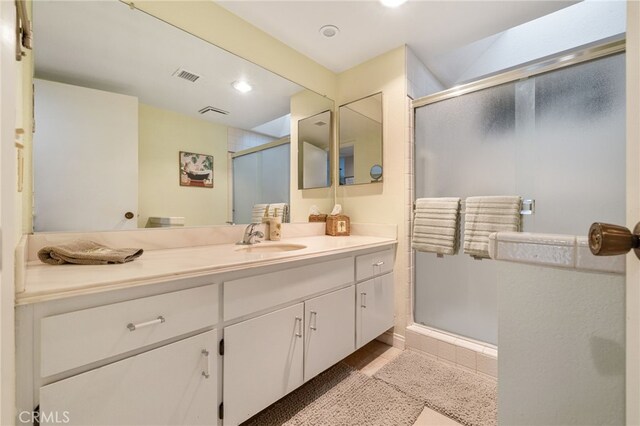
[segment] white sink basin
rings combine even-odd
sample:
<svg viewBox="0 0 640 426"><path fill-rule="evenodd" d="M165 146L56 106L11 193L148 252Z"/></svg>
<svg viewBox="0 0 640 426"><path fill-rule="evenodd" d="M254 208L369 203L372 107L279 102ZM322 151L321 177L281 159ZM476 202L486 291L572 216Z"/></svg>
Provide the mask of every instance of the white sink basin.
<svg viewBox="0 0 640 426"><path fill-rule="evenodd" d="M298 244L285 243L281 243L267 244L258 243L253 245L241 246L234 251L240 251L248 253L272 253L285 252L303 249L307 247L306 245Z"/></svg>

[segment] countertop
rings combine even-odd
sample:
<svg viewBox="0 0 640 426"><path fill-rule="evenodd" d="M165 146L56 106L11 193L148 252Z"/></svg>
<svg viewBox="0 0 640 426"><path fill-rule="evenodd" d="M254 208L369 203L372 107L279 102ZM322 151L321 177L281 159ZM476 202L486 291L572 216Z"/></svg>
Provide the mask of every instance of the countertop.
<svg viewBox="0 0 640 426"><path fill-rule="evenodd" d="M308 246L302 249L282 252L250 253L238 249L242 247L234 244L222 244L183 248L148 250L137 260L125 264L105 265L49 265L36 261L28 262L25 273L25 291L16 295L16 305L23 305L74 296L145 285L173 280L242 270L248 268L275 265L293 261L326 257L331 255L379 247L389 247L395 244L397 240L390 238L353 235L347 237L311 236L284 239L278 242L265 241L257 245L284 244L300 244Z"/></svg>

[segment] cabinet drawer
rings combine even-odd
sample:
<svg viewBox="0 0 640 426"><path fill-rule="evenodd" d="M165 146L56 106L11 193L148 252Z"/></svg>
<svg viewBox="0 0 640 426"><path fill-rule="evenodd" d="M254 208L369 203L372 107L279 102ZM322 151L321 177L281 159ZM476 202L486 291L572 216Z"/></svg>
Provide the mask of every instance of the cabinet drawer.
<svg viewBox="0 0 640 426"><path fill-rule="evenodd" d="M393 271L394 256L394 252L391 248L386 250L380 251L374 253L362 255L356 257L356 280L359 281L368 279L374 276L381 275Z"/></svg>
<svg viewBox="0 0 640 426"><path fill-rule="evenodd" d="M45 377L184 334L215 325L218 318L218 307L217 284L200 287L93 308L48 317L41 319L41 376Z"/></svg>
<svg viewBox="0 0 640 426"><path fill-rule="evenodd" d="M354 265L352 256L345 258L251 277L230 281L224 283L224 317L225 321L277 306L288 302L342 286L353 282L354 272Z"/></svg>
<svg viewBox="0 0 640 426"><path fill-rule="evenodd" d="M209 331L151 351L44 386L40 388L40 425L60 423L75 425L215 425L217 421L217 397L218 383L216 353L216 331Z"/></svg>

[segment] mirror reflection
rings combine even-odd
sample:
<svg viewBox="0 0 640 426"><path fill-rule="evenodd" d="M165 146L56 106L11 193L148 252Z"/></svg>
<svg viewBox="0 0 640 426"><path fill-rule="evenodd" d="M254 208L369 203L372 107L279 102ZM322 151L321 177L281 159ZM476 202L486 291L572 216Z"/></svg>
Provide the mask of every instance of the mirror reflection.
<svg viewBox="0 0 640 426"><path fill-rule="evenodd" d="M96 2L33 2L34 30L40 35L35 50L35 128L33 153L34 187L34 231L88 231L160 226L197 226L247 222L254 203L289 204L289 147L291 98L301 92L310 92L302 87L162 21L115 0ZM274 167L280 173L265 180L245 175L256 170L233 166L234 158L252 154L262 159L264 174ZM246 197L240 208L248 211L235 212L234 194L248 194L252 192L261 196Z"/></svg>
<svg viewBox="0 0 640 426"><path fill-rule="evenodd" d="M326 111L298 121L298 189L305 189L327 187L331 186L330 170L331 148L331 111Z"/></svg>
<svg viewBox="0 0 640 426"><path fill-rule="evenodd" d="M339 107L339 185L349 185L379 182L383 181L382 170L382 93L378 93Z"/></svg>

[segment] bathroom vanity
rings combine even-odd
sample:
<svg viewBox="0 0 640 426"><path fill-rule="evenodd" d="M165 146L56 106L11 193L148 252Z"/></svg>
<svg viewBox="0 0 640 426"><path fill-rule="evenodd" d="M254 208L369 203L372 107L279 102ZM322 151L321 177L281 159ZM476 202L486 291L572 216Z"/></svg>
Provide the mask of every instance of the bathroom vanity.
<svg viewBox="0 0 640 426"><path fill-rule="evenodd" d="M146 251L141 259L124 265L84 266L53 266L32 264L26 268L26 291L17 295L18 414L38 408L42 425L68 418L68 424L239 424L394 326L393 268L396 239L377 237L353 236L348 237L310 236L288 239L280 244L266 242L246 250L230 244Z"/></svg>

